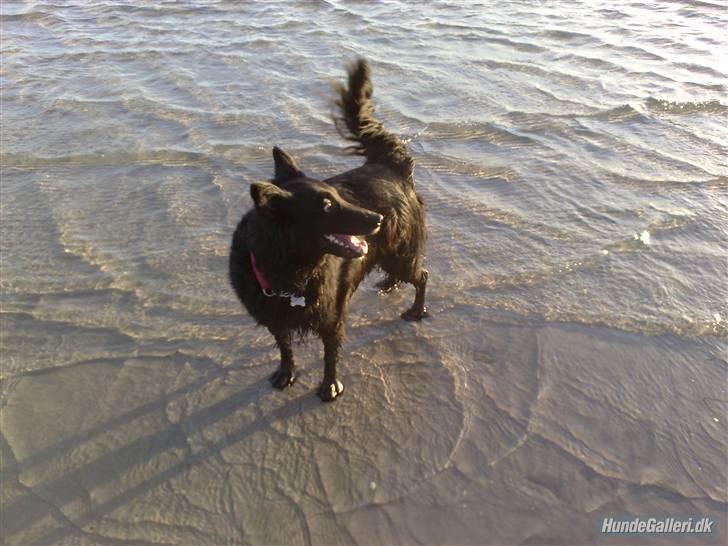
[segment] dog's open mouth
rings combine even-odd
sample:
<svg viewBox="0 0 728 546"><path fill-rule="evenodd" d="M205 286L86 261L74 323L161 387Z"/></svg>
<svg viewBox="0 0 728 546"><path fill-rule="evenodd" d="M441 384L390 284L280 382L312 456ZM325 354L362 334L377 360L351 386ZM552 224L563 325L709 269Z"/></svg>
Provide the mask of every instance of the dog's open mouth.
<svg viewBox="0 0 728 546"><path fill-rule="evenodd" d="M362 257L366 255L368 251L368 245L367 241L355 235L335 234L326 234L324 239L330 252L340 257L352 259Z"/></svg>

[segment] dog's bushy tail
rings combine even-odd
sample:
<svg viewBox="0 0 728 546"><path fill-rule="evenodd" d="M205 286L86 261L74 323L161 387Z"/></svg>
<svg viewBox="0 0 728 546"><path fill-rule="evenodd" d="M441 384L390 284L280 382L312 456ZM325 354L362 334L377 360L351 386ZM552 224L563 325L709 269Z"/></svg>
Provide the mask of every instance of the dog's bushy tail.
<svg viewBox="0 0 728 546"><path fill-rule="evenodd" d="M335 119L337 128L343 137L356 143L348 149L366 157L368 162L385 163L400 171L409 182L413 184L414 162L402 140L385 129L381 123L374 118L374 106L371 100L373 92L369 65L365 59L359 59L348 68L348 85L335 84L340 99L335 103L340 107L341 117Z"/></svg>

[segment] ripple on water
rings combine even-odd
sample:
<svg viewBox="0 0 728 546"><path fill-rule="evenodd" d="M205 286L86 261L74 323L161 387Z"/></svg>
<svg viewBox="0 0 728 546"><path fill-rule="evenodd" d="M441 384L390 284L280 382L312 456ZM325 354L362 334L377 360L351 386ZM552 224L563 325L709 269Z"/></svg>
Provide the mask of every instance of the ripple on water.
<svg viewBox="0 0 728 546"><path fill-rule="evenodd" d="M650 111L656 113L679 114L693 114L697 113L712 114L716 114L720 116L728 116L728 107L717 100L711 100L695 102L682 102L659 99L652 97L648 97L644 102L646 108Z"/></svg>

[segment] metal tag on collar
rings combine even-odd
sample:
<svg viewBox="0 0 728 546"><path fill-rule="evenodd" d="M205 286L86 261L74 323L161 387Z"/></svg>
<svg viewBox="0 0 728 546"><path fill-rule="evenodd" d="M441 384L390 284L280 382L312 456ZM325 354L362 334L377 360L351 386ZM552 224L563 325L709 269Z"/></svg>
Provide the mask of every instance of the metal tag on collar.
<svg viewBox="0 0 728 546"><path fill-rule="evenodd" d="M270 289L262 289L263 294L267 297L276 297L289 298L289 303L291 307L297 307L295 306L305 307L306 305L305 297L285 292L275 292Z"/></svg>

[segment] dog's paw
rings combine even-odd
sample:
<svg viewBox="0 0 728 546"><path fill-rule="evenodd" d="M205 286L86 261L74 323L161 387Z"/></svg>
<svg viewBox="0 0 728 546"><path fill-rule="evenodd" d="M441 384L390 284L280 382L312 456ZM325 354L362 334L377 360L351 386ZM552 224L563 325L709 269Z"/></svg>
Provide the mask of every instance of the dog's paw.
<svg viewBox="0 0 728 546"><path fill-rule="evenodd" d="M343 393L344 389L343 383L338 379L332 382L327 381L323 381L319 387L318 391L318 395L320 399L324 402L330 402L334 400Z"/></svg>
<svg viewBox="0 0 728 546"><path fill-rule="evenodd" d="M291 385L295 382L296 377L295 373L293 369L280 368L270 376L270 382L274 388L281 390Z"/></svg>
<svg viewBox="0 0 728 546"><path fill-rule="evenodd" d="M416 309L413 307L402 313L401 318L407 321L419 321L424 318L429 317L429 314L426 307L424 307L421 309Z"/></svg>

